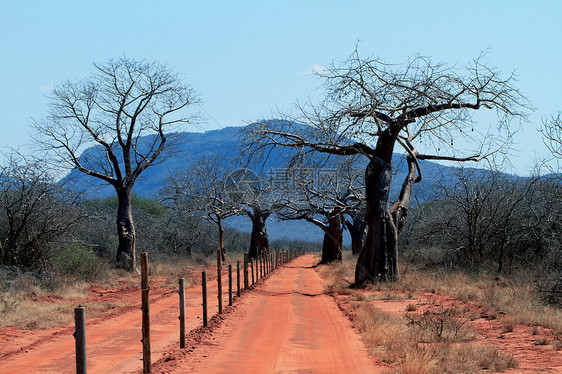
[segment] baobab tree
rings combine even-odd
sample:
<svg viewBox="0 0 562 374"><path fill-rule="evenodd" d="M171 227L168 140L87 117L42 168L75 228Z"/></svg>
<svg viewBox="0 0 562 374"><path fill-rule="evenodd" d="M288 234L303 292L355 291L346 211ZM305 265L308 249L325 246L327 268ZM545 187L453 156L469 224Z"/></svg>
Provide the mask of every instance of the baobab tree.
<svg viewBox="0 0 562 374"><path fill-rule="evenodd" d="M318 226L324 233L322 248L321 264L342 260L343 224L343 215L356 208L357 202L352 191L354 182L348 175L350 164L342 161L333 168L323 168L298 165L294 165L287 174L290 182L286 187L291 187L283 192L283 198L278 201L275 207L276 214L283 220L305 220Z"/></svg>
<svg viewBox="0 0 562 374"><path fill-rule="evenodd" d="M61 84L52 89L50 113L42 120L34 122L38 142L53 152L54 158L61 163L113 186L118 198L117 218L116 222L119 241L117 252L117 264L130 270L135 270L135 231L131 209L131 197L134 185L140 174L162 156L169 143L165 132L174 130L194 118L183 113L185 109L196 102L197 98L193 90L181 82L178 76L165 66L155 62L141 62L126 58L122 58L95 65L95 73L89 78ZM99 157L79 157L82 151L91 145L99 148Z"/></svg>
<svg viewBox="0 0 562 374"><path fill-rule="evenodd" d="M272 186L265 183L264 176L260 176L256 172L249 168L238 168L229 173L225 181L225 187L227 192L230 197L230 202L236 205L236 209L249 217L252 223L251 239L248 254L249 258L255 258L269 254L269 241L266 224L267 219L272 215L275 197Z"/></svg>
<svg viewBox="0 0 562 374"><path fill-rule="evenodd" d="M333 65L316 74L324 81L325 100L318 104L309 103L299 106L299 116L288 116L286 121L262 121L251 126L246 137L246 151L256 154L267 151L273 146L285 146L299 149L303 154L317 152L346 156L361 155L367 158L365 173L365 192L367 235L356 265L355 280L356 285L383 280L398 280L397 247L397 236L405 221L413 185L421 180L420 160L477 161L487 156L511 135L510 124L513 118L524 118L529 105L515 86L513 74L503 79L499 72L486 65L481 56L465 69L434 63L428 58L417 56L400 65L393 65L376 58L362 58L356 50L341 66ZM396 144L400 146L407 155L409 171L401 189L400 198L391 206L389 201L392 176L392 159ZM483 133L474 128L472 118L475 111L483 108L495 111L499 120L494 132ZM469 144L476 145L475 150L459 154ZM419 152L415 147L416 142L424 146L424 152ZM296 122L308 124L305 128Z"/></svg>

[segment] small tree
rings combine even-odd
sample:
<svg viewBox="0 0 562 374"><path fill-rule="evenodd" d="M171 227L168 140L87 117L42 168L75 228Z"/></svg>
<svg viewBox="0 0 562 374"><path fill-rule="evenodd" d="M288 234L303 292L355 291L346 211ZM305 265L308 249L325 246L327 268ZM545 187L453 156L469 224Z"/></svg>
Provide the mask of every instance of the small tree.
<svg viewBox="0 0 562 374"><path fill-rule="evenodd" d="M397 236L404 224L413 185L422 179L418 160L440 160L477 161L493 150L486 148L504 142L510 138L510 118L524 116L523 110L528 107L524 98L513 85L514 77L502 78L498 72L485 65L479 57L467 70L433 63L425 57L417 56L401 65L391 65L379 59L362 59L356 51L342 66L333 66L318 74L325 82L326 100L319 104L299 107L302 115L287 121L265 121L254 125L246 138L247 151L257 153L268 149L272 146L286 146L298 149L303 153L318 152L344 156L359 155L366 157L368 163L365 169L365 193L367 234L363 248L357 260L355 279L357 285L371 281L398 280ZM392 158L397 144L408 154L409 175L403 185L399 200L392 205L389 200L392 177ZM495 109L499 119L498 133L496 137L474 131L471 113L482 108ZM476 150L465 156L457 156L459 148L454 148L458 142L477 145ZM429 153L418 152L413 144L423 142ZM310 127L296 126L295 122L307 123Z"/></svg>
<svg viewBox="0 0 562 374"><path fill-rule="evenodd" d="M166 132L188 122L189 118L182 113L185 108L196 102L195 93L166 67L156 62L139 62L125 57L102 64L95 64L95 74L88 79L72 82L68 81L54 88L51 98L51 110L43 120L35 122L39 143L53 151L56 160L113 186L119 200L116 223L119 241L117 252L117 263L126 269L135 270L135 230L131 209L131 196L134 184L141 173L161 157L168 144ZM91 158L79 157L82 151L93 144L99 148L99 157Z"/></svg>
<svg viewBox="0 0 562 374"><path fill-rule="evenodd" d="M194 162L191 167L183 171L178 171L170 175L163 190L164 199L171 202L172 206L191 214L199 215L208 221L217 225L219 236L218 252L222 262L226 262L226 253L224 243L224 235L223 220L240 213L238 204L233 202L229 193L225 187L225 179L226 169L223 158L204 156Z"/></svg>

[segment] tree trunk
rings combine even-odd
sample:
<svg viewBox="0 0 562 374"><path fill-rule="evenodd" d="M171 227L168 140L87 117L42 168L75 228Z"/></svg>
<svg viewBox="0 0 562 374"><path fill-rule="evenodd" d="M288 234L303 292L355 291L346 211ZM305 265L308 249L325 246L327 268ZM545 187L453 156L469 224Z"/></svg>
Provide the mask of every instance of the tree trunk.
<svg viewBox="0 0 562 374"><path fill-rule="evenodd" d="M136 270L135 239L136 235L132 217L131 204L131 196L132 188L128 187L121 188L116 189L118 200L118 204L117 221L116 221L119 244L118 243L116 262L117 260L117 266L130 271Z"/></svg>
<svg viewBox="0 0 562 374"><path fill-rule="evenodd" d="M351 247L353 255L358 255L362 249L365 237L366 225L365 219L359 213L353 217L350 223L347 219L345 222L351 238Z"/></svg>
<svg viewBox="0 0 562 374"><path fill-rule="evenodd" d="M221 257L223 263L227 262L226 261L226 256L224 244L224 230L222 226L222 218L218 217L217 219L217 223L219 231L219 243L220 259Z"/></svg>
<svg viewBox="0 0 562 374"><path fill-rule="evenodd" d="M322 251L321 263L325 264L336 261L342 261L342 229L341 216L339 210L334 210L329 218L329 222L327 228L323 231L325 232L324 237Z"/></svg>
<svg viewBox="0 0 562 374"><path fill-rule="evenodd" d="M379 137L375 154L367 166L365 174L366 202L366 210L367 236L362 250L357 261L355 276L355 285L361 285L367 282L386 281L398 281L397 252L397 231L389 209L389 197L392 178L392 154L394 146L395 137L388 133Z"/></svg>
<svg viewBox="0 0 562 374"><path fill-rule="evenodd" d="M254 209L253 213L246 212L252 221L252 225L251 240L249 250L249 258L257 258L257 256L261 256L269 253L269 243L267 229L265 223L270 214L269 211L265 213L259 210Z"/></svg>

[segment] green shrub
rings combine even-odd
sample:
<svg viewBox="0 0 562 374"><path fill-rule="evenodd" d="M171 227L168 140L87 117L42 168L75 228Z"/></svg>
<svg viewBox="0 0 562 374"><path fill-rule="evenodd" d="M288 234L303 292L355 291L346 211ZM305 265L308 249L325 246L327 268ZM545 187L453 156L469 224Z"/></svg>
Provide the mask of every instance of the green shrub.
<svg viewBox="0 0 562 374"><path fill-rule="evenodd" d="M103 263L97 257L89 248L76 244L72 244L55 253L53 260L54 269L58 272L64 275L74 276L74 277L85 280L94 280L100 271Z"/></svg>

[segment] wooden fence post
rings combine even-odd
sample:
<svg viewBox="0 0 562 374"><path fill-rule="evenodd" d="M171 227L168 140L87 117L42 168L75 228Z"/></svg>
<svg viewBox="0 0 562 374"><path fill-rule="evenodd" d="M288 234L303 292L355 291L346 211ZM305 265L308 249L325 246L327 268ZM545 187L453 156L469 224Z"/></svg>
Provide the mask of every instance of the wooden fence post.
<svg viewBox="0 0 562 374"><path fill-rule="evenodd" d="M80 305L74 309L75 325L75 331L74 336L75 340L76 368L76 374L87 374L86 347L85 322L85 308Z"/></svg>
<svg viewBox="0 0 562 374"><path fill-rule="evenodd" d="M186 322L185 317L185 283L184 278L179 278L179 311L180 333L180 348L185 348L186 343L185 322Z"/></svg>
<svg viewBox="0 0 562 374"><path fill-rule="evenodd" d="M202 270L202 284L201 282L202 288L202 297L203 317L203 327L207 327L208 323L207 302L207 279L206 272Z"/></svg>
<svg viewBox="0 0 562 374"><path fill-rule="evenodd" d="M240 297L240 261L237 261L237 296Z"/></svg>
<svg viewBox="0 0 562 374"><path fill-rule="evenodd" d="M264 271L265 275L269 274L269 258L267 253L264 253Z"/></svg>
<svg viewBox="0 0 562 374"><path fill-rule="evenodd" d="M244 253L244 289L247 290L248 288L248 253Z"/></svg>
<svg viewBox="0 0 562 374"><path fill-rule="evenodd" d="M221 252L219 247L217 250L217 283L218 291L217 289L218 309L218 314L222 314L223 309L222 300L222 267Z"/></svg>
<svg viewBox="0 0 562 374"><path fill-rule="evenodd" d="M149 291L150 289L148 281L148 257L147 252L141 252L141 286L142 308L142 332L143 354L143 373L151 373L150 329L149 295Z"/></svg>
<svg viewBox="0 0 562 374"><path fill-rule="evenodd" d="M230 263L228 266L229 290L229 306L232 306L233 304L233 296L232 277L232 266Z"/></svg>
<svg viewBox="0 0 562 374"><path fill-rule="evenodd" d="M252 283L251 281L252 287L255 283L254 270L254 261L255 260L251 259L250 260L251 275Z"/></svg>

